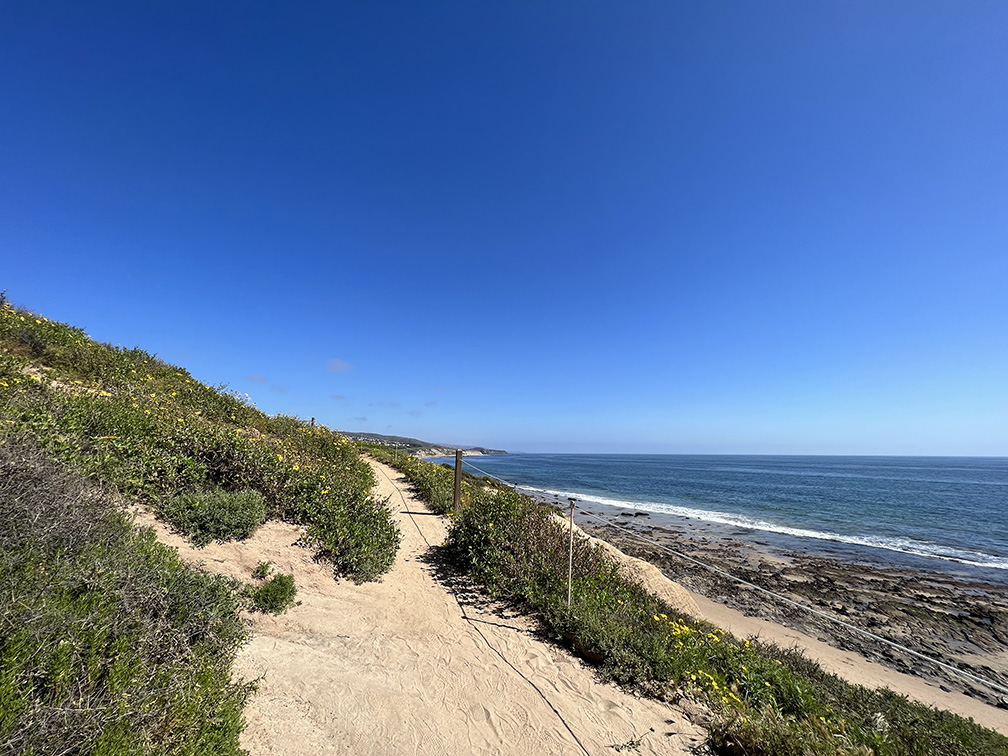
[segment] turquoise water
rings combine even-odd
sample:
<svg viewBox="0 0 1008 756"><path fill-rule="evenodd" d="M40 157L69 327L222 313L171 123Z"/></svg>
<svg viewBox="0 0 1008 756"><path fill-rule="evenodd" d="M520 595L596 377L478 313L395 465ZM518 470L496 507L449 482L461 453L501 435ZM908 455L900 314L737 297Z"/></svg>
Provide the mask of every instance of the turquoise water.
<svg viewBox="0 0 1008 756"><path fill-rule="evenodd" d="M1008 458L637 455L571 455L511 454L466 458L467 469L475 473L474 466L529 491L566 500L568 496L601 510L637 510L668 518L689 518L812 550L835 550L840 546L897 562L902 558L917 566L950 567L957 565L1008 582Z"/></svg>

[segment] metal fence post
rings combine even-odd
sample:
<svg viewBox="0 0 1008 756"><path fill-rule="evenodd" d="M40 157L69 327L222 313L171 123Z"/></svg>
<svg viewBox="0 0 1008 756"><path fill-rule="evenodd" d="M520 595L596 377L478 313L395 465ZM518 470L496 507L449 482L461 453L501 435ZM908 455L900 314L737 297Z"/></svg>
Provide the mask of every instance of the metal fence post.
<svg viewBox="0 0 1008 756"><path fill-rule="evenodd" d="M571 604L572 570L573 558L573 518L575 503L575 498L569 498L570 505L569 516L570 523L569 528L569 563L568 578L567 607L569 613Z"/></svg>

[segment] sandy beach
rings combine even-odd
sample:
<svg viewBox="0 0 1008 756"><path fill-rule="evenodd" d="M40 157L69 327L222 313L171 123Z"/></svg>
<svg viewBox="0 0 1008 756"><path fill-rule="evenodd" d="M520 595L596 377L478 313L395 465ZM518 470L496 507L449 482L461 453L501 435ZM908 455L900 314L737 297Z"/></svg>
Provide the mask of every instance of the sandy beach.
<svg viewBox="0 0 1008 756"><path fill-rule="evenodd" d="M568 650L540 639L531 620L487 601L439 568L435 551L446 535L446 523L409 495L406 484L393 469L373 462L381 496L387 496L404 538L395 566L381 582L359 585L337 580L300 545L298 527L270 521L245 541L195 549L144 513L139 516L188 561L246 581L261 560L295 576L300 604L279 617L252 615L254 637L238 656L236 674L259 679L260 689L246 707L248 726L241 743L252 755L348 753L360 754L600 754L624 745L646 754L688 754L704 740L704 711L687 700L675 706L630 695L614 686L598 682L592 668ZM839 649L811 634L742 613L746 603L736 596L720 603L702 595L718 593L687 569L679 578L693 589L692 598L650 565L631 558L625 562L653 589L741 637L752 635L800 648L842 677L870 686L885 685L914 698L966 716L1008 734L1008 712L978 699L868 660L856 652ZM677 571L613 531L606 537L629 553L654 559L670 574Z"/></svg>

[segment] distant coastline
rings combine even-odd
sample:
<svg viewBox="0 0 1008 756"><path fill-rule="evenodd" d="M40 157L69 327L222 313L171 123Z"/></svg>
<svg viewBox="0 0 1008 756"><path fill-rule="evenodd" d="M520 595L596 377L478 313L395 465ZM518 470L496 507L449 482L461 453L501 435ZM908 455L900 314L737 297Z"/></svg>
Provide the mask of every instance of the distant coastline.
<svg viewBox="0 0 1008 756"><path fill-rule="evenodd" d="M456 450L461 449L463 456L506 455L507 451L494 449L478 446L462 447L454 445L425 441L409 437L395 436L372 433L339 431L340 433L353 441L378 444L399 450L407 454L421 458L442 457L454 457Z"/></svg>
<svg viewBox="0 0 1008 756"><path fill-rule="evenodd" d="M503 455L509 453L503 450L496 450L479 447L464 448L456 447L432 447L421 448L411 452L415 456L422 458L428 458L449 457L454 456L455 450L460 449L463 456Z"/></svg>

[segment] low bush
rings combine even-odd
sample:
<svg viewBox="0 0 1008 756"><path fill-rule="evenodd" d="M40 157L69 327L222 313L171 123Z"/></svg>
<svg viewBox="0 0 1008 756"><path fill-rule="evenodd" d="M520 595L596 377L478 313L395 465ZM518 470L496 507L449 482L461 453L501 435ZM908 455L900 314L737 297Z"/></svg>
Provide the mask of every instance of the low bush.
<svg viewBox="0 0 1008 756"><path fill-rule="evenodd" d="M0 446L0 596L0 741L0 753L47 754L241 754L237 738L244 726L242 707L253 686L232 679L230 667L237 650L248 636L238 613L241 603L239 583L185 567L172 550L158 542L152 530L135 528L112 494L90 486L80 477L51 462L28 440L7 438Z"/></svg>
<svg viewBox="0 0 1008 756"><path fill-rule="evenodd" d="M260 492L248 490L233 493L219 490L186 493L167 500L158 507L158 514L177 530L190 537L195 546L204 546L213 541L241 540L249 536L266 518L266 505Z"/></svg>
<svg viewBox="0 0 1008 756"><path fill-rule="evenodd" d="M282 614L294 602L297 592L293 576L286 574L280 573L252 589L250 593L251 602L254 609L263 613Z"/></svg>
<svg viewBox="0 0 1008 756"><path fill-rule="evenodd" d="M252 574L252 578L262 580L269 576L272 570L273 565L269 562L259 562Z"/></svg>

